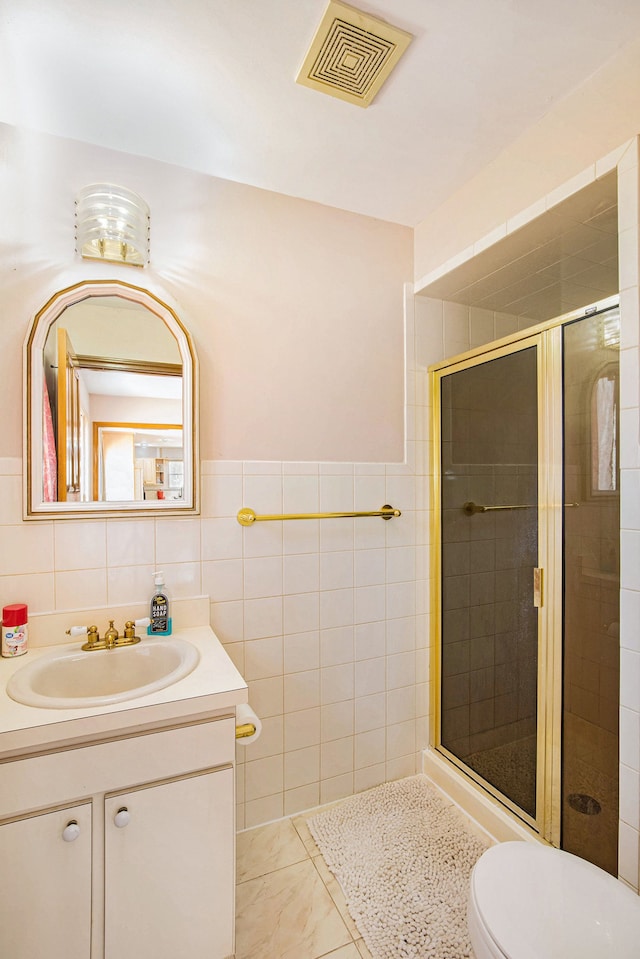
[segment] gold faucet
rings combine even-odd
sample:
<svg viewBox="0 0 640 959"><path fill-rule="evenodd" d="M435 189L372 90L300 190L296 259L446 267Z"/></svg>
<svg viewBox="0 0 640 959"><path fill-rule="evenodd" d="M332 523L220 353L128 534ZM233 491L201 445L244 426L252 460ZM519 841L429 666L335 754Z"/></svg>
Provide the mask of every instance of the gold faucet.
<svg viewBox="0 0 640 959"><path fill-rule="evenodd" d="M114 620L109 620L109 627L104 636L104 644L107 649L110 649L118 645L119 635L118 630L114 628Z"/></svg>
<svg viewBox="0 0 640 959"><path fill-rule="evenodd" d="M122 636L120 636L114 626L114 621L110 619L109 628L106 632L104 638L105 647L109 649L122 646L127 646L136 644L140 642L140 637L135 635L135 621L126 621Z"/></svg>
<svg viewBox="0 0 640 959"><path fill-rule="evenodd" d="M87 638L81 648L85 651L101 650L133 645L142 641L135 634L136 622L127 620L122 636L114 626L114 620L109 620L109 627L105 633L103 639L100 639L97 626L93 625L89 627L73 627L65 631L69 635L77 635L86 632ZM145 623L144 619L140 623Z"/></svg>

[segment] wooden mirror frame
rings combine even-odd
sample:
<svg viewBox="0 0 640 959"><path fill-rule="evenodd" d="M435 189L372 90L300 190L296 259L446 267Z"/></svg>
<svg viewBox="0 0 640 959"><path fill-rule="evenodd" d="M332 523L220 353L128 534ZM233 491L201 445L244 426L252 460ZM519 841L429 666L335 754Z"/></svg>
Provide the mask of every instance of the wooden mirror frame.
<svg viewBox="0 0 640 959"><path fill-rule="evenodd" d="M182 515L199 511L198 432L198 376L197 357L190 334L173 309L148 290L117 280L92 280L81 282L55 293L35 315L28 329L24 344L23 435L24 463L24 519L99 518L117 516ZM157 316L175 337L182 360L182 410L185 492L183 501L159 500L120 502L44 502L42 494L43 484L43 434L42 419L43 397L43 349L50 326L66 308L90 297L119 297L139 304Z"/></svg>

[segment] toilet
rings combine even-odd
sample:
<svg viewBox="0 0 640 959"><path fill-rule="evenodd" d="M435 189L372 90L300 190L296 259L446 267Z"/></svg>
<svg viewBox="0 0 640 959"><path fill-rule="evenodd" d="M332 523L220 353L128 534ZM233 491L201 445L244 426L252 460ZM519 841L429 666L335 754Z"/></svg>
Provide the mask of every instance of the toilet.
<svg viewBox="0 0 640 959"><path fill-rule="evenodd" d="M476 959L637 959L640 955L640 898L622 883L598 867L569 853L534 842L515 841L498 844L488 849L476 863L471 876L468 915L468 929Z"/></svg>

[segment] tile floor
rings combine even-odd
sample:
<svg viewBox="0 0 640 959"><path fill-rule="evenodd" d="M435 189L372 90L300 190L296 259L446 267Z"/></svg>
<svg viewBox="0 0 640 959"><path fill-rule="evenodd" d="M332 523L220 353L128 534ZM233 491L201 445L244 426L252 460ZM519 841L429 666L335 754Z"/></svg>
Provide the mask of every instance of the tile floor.
<svg viewBox="0 0 640 959"><path fill-rule="evenodd" d="M236 959L364 959L370 959L370 953L348 913L340 887L328 869L309 831L305 817L298 816L239 833L237 839L236 942Z"/></svg>
<svg viewBox="0 0 640 959"><path fill-rule="evenodd" d="M308 828L307 818L338 803L332 803L309 812L242 832L237 835L236 896L236 959L371 959L371 955L348 912L341 888L326 864ZM460 812L467 829L486 840L490 838L476 823ZM451 799L441 794L447 805L454 805Z"/></svg>

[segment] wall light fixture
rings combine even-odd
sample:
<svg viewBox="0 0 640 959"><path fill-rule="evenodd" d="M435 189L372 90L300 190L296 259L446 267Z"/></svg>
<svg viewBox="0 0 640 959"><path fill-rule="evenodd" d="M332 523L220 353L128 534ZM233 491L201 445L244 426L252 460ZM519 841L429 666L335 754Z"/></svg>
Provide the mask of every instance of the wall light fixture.
<svg viewBox="0 0 640 959"><path fill-rule="evenodd" d="M99 259L142 267L149 262L150 211L148 205L139 195L128 189L113 184L99 183L83 187L76 199L76 251L84 258Z"/></svg>

